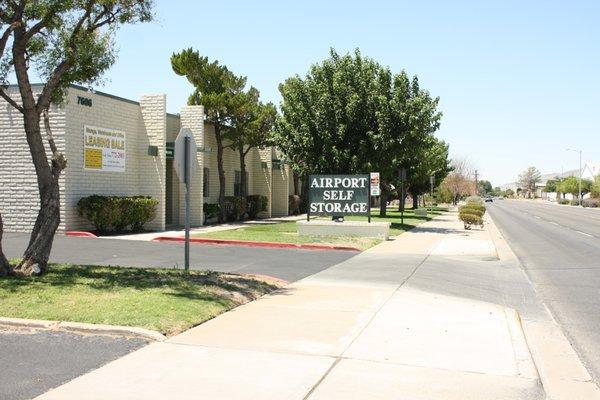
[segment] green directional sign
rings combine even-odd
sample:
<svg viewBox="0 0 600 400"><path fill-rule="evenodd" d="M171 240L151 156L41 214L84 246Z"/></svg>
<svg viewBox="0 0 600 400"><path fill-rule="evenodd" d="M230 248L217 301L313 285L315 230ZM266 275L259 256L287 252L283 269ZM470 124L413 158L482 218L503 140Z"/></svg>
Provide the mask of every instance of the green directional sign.
<svg viewBox="0 0 600 400"><path fill-rule="evenodd" d="M174 149L175 145L174 142L167 142L166 145L166 159L170 160L174 159Z"/></svg>
<svg viewBox="0 0 600 400"><path fill-rule="evenodd" d="M310 216L322 216L327 215L334 216L357 215L369 215L370 209L370 174L363 174L359 175L309 175L309 208L308 212Z"/></svg>

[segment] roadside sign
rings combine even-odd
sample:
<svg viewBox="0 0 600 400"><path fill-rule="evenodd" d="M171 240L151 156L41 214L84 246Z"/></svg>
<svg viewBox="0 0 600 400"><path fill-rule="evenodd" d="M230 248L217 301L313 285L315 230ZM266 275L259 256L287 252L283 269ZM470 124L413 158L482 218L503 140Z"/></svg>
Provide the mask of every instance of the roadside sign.
<svg viewBox="0 0 600 400"><path fill-rule="evenodd" d="M189 270L189 248L190 226L190 187L191 179L197 168L197 146L191 130L187 128L181 128L174 145L174 157L173 166L181 182L185 183L185 228L184 269L187 273Z"/></svg>
<svg viewBox="0 0 600 400"><path fill-rule="evenodd" d="M193 134L189 128L181 128L181 129L175 141L174 150L173 166L181 182L186 183L186 170L185 166L186 162L186 154L188 162L187 165L188 170L187 179L191 179L197 170L197 146Z"/></svg>
<svg viewBox="0 0 600 400"><path fill-rule="evenodd" d="M370 192L371 196L380 196L380 176L379 172L371 172L370 175L370 187L371 185Z"/></svg>
<svg viewBox="0 0 600 400"><path fill-rule="evenodd" d="M166 145L166 159L169 160L173 160L174 158L174 142L167 142Z"/></svg>
<svg viewBox="0 0 600 400"><path fill-rule="evenodd" d="M314 215L322 216L327 215L335 216L356 215L369 215L370 210L369 191L370 187L369 182L370 175L365 174L363 175L309 175L309 206L307 217Z"/></svg>

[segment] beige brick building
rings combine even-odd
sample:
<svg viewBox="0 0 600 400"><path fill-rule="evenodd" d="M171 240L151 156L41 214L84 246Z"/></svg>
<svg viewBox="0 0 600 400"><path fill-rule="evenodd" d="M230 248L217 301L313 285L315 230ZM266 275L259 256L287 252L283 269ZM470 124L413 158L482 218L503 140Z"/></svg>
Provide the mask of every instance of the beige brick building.
<svg viewBox="0 0 600 400"><path fill-rule="evenodd" d="M53 106L50 114L51 124L58 148L66 154L68 165L61 178L61 231L92 229L89 223L77 215L76 204L80 198L94 194L107 195L148 195L159 201L156 218L145 226L149 229L160 230L178 227L183 224L184 206L184 188L173 169L172 146L181 127L191 128L198 146L198 168L191 185L191 215L193 227L204 224L203 203L217 203L219 187L214 131L211 125L204 122L204 115L202 106L184 106L179 115L166 113L166 95L144 95L138 102L72 85L68 90L67 100L62 106ZM36 178L24 132L22 115L4 101L0 101L0 207L6 231L29 232L34 224L39 206ZM280 162L280 155L275 148L254 148L246 155L248 194L265 195L268 199L268 210L263 217L288 215L288 197L293 188L289 167ZM230 149L225 149L226 196L238 195L240 174L238 153ZM99 141L113 147L104 151L90 148ZM9 87L8 93L18 99L17 87Z"/></svg>

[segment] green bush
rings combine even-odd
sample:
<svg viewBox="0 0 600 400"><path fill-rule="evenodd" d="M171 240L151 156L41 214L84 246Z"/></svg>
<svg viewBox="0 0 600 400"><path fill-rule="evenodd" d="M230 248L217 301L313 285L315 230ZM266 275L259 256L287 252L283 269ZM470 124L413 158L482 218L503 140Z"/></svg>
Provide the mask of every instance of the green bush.
<svg viewBox="0 0 600 400"><path fill-rule="evenodd" d="M86 218L95 228L98 233L112 233L123 232L128 229L132 231L139 231L143 229L143 225L154 218L158 201L150 197L142 196L108 196L92 195L79 200L77 206L78 212L80 216Z"/></svg>
<svg viewBox="0 0 600 400"><path fill-rule="evenodd" d="M474 225L483 227L483 220L481 216L475 214L464 212L459 214L459 218L464 224L464 228L467 229L471 229L471 225L472 227Z"/></svg>
<svg viewBox="0 0 600 400"><path fill-rule="evenodd" d="M578 206L579 204L579 200L577 199L574 199L570 200L569 204L572 206Z"/></svg>
<svg viewBox="0 0 600 400"><path fill-rule="evenodd" d="M203 209L205 220L208 219L218 216L219 209L219 205L215 203L204 203L203 208Z"/></svg>
<svg viewBox="0 0 600 400"><path fill-rule="evenodd" d="M470 196L466 198L465 201L468 204L478 204L483 205L483 200L478 196Z"/></svg>
<svg viewBox="0 0 600 400"><path fill-rule="evenodd" d="M569 205L570 203L570 201L566 199L559 199L558 202L558 204L565 205Z"/></svg>
<svg viewBox="0 0 600 400"><path fill-rule="evenodd" d="M587 199L583 199L582 204L583 207L590 208L596 208L600 207L600 199L596 198L589 198Z"/></svg>
<svg viewBox="0 0 600 400"><path fill-rule="evenodd" d="M476 215L481 218L483 217L484 213L484 211L466 207L468 208L463 208L459 209L459 216L463 214L469 214Z"/></svg>
<svg viewBox="0 0 600 400"><path fill-rule="evenodd" d="M484 215L486 211L486 207L484 205L475 203L467 203L466 205L462 206L459 208L459 212L461 212L461 210L474 210L481 213L482 217Z"/></svg>
<svg viewBox="0 0 600 400"><path fill-rule="evenodd" d="M255 219L259 213L267 211L268 204L268 200L266 196L258 195L250 195L246 197L246 209L249 219Z"/></svg>
<svg viewBox="0 0 600 400"><path fill-rule="evenodd" d="M225 209L225 217L227 221L238 221L243 219L245 215L247 210L246 205L246 200L244 197L232 196L226 196L224 205Z"/></svg>
<svg viewBox="0 0 600 400"><path fill-rule="evenodd" d="M290 195L288 200L289 206L289 215L296 215L300 214L301 203L302 201L300 196L296 195Z"/></svg>

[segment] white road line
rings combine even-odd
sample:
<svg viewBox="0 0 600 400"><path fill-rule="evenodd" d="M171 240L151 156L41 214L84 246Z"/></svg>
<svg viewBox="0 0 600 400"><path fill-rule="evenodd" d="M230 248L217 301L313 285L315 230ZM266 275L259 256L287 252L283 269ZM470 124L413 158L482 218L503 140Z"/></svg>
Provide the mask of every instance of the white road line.
<svg viewBox="0 0 600 400"><path fill-rule="evenodd" d="M590 237L595 237L592 235L581 231L575 230L575 232L576 232L583 235Z"/></svg>
<svg viewBox="0 0 600 400"><path fill-rule="evenodd" d="M549 223L556 226L560 226L561 225L553 221L549 221Z"/></svg>

